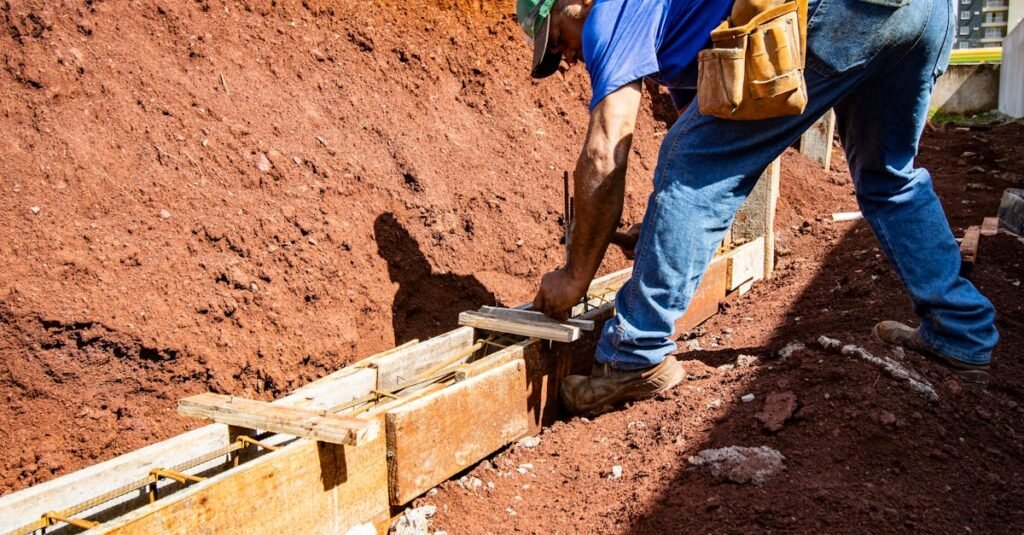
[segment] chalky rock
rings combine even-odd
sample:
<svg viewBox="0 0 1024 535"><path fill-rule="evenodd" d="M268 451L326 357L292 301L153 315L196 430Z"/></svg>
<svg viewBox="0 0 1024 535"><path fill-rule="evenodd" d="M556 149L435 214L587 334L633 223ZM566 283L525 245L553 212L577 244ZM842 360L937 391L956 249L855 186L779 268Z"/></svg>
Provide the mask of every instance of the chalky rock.
<svg viewBox="0 0 1024 535"><path fill-rule="evenodd" d="M706 449L688 459L689 463L697 467L707 466L713 476L724 481L742 484L762 485L778 473L785 469L785 457L778 451L767 446L753 447L744 447L732 446L718 449Z"/></svg>

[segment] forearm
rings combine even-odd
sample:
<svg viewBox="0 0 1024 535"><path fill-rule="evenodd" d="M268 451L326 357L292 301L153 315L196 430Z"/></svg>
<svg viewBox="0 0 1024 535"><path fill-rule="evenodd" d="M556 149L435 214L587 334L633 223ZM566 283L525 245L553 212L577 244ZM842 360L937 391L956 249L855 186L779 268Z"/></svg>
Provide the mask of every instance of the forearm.
<svg viewBox="0 0 1024 535"><path fill-rule="evenodd" d="M615 158L613 147L604 147L599 149L613 153L594 154L589 146L579 158L574 175L575 214L570 232L570 241L567 268L573 280L590 282L596 273L614 233L622 212L626 171L625 158ZM616 159L624 160L620 164Z"/></svg>

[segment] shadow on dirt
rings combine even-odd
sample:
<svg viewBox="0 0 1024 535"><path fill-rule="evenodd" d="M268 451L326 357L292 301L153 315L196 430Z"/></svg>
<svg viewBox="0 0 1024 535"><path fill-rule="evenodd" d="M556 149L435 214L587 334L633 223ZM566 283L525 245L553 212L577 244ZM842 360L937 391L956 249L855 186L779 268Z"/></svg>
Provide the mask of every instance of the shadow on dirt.
<svg viewBox="0 0 1024 535"><path fill-rule="evenodd" d="M496 305L495 296L473 276L434 273L431 266L414 237L405 229L392 213L383 213L376 218L374 226L379 255L387 262L390 281L399 285L392 306L392 318L396 346L414 338L423 340L458 327L458 315L460 311L476 309L483 305Z"/></svg>
<svg viewBox="0 0 1024 535"><path fill-rule="evenodd" d="M658 482L663 491L643 510L630 511L628 533L792 531L797 532L903 530L933 532L1006 530L1024 520L1024 512L1012 503L1024 494L1016 476L1024 472L1019 446L1024 429L1020 414L1024 368L1018 356L1024 337L1011 318L998 322L1004 338L994 357L992 384L984 391L961 382L944 369L910 353L903 357L871 340L870 327L883 318L916 324L909 298L883 258L877 257L877 241L862 221L838 241L808 286L781 315L769 340L760 347L682 353L687 369L702 371L665 400L678 405L679 429L661 429L666 436L687 433L687 408L706 406L710 391L722 396L720 411L678 454L676 473ZM732 447L771 447L786 456L786 469L759 485L730 481L729 477L689 465L688 458L705 449ZM938 391L939 401L929 402L905 381L862 359L823 350L815 341L821 334L861 346L877 356L891 357L920 374ZM972 279L1001 311L1019 309L1015 303L1024 296L1019 289L1007 287L1014 268L1011 254L993 255L980 261ZM797 402L778 430L764 424L768 398L794 395ZM754 303L735 302L715 327L741 328ZM723 372L718 367L742 354L757 355L761 360L754 367ZM808 347L780 359L778 349L797 340ZM724 391L712 384L724 374L735 388ZM754 401L745 403L736 398L745 393L755 394ZM771 298L771 286L751 298ZM785 267L775 277L788 277Z"/></svg>

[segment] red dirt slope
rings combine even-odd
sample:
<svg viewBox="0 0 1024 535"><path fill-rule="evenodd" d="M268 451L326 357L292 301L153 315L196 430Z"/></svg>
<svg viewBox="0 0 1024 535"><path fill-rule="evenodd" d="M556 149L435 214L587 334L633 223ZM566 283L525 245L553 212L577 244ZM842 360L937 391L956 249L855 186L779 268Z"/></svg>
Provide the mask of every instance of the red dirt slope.
<svg viewBox="0 0 1024 535"><path fill-rule="evenodd" d="M269 399L361 356L454 327L458 311L497 301L516 303L531 298L538 276L560 263L561 174L572 166L586 125L586 78L579 72L538 84L527 77L528 48L514 22L512 2L150 1L133 2L0 0L0 228L0 429L0 492L10 491L173 435L194 424L173 414L176 398L208 389ZM638 220L663 125L644 112L640 123L626 220ZM617 252L606 269L625 266Z"/></svg>

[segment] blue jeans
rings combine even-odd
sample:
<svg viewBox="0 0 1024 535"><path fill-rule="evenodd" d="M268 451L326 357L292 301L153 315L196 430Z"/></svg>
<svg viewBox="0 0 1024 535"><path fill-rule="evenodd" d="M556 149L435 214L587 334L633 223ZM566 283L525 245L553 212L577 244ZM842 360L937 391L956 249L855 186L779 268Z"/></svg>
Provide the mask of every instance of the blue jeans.
<svg viewBox="0 0 1024 535"><path fill-rule="evenodd" d="M737 210L767 165L830 108L834 108L862 213L876 235L887 258L912 297L924 341L943 354L973 364L987 363L998 338L993 305L960 275L960 251L933 188L928 170L913 166L935 80L946 68L956 26L955 11L950 0L812 0L809 8L807 69L809 102L804 114L759 121L727 121L701 115L695 104L674 124L663 143L636 252L633 276L617 293L617 316L605 324L595 359L619 369L634 370L658 364L676 348L671 338L675 321L683 314Z"/></svg>

